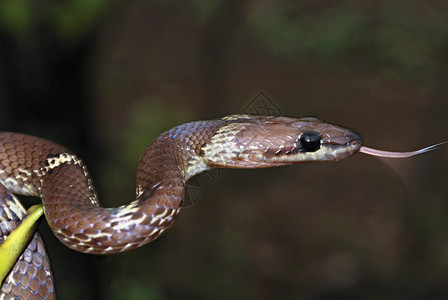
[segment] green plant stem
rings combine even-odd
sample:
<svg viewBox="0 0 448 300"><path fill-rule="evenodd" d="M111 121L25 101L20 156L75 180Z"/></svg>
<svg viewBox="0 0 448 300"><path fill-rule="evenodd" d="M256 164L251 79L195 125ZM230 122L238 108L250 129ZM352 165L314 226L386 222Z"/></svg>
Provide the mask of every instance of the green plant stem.
<svg viewBox="0 0 448 300"><path fill-rule="evenodd" d="M12 267L27 246L34 234L38 219L42 216L43 212L43 208L42 203L38 205L33 207L28 210L28 215L16 229L12 231L8 237L0 246L0 269L1 283Z"/></svg>

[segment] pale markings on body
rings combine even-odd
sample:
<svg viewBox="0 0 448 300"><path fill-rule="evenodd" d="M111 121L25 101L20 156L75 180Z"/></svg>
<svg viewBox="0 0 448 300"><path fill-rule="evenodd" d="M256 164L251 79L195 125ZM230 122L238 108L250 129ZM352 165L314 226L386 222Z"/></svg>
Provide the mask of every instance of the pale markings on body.
<svg viewBox="0 0 448 300"><path fill-rule="evenodd" d="M81 159L80 159L75 155L68 153L61 153L57 155L59 156L50 157L46 159L46 164L40 170L38 174L40 178L41 186L43 181L43 176L52 170L63 165L67 163L74 165L78 165L83 171L85 177L88 178L88 188L93 192L95 196L89 198L92 204L98 204L98 202L94 188L86 167L83 163Z"/></svg>
<svg viewBox="0 0 448 300"><path fill-rule="evenodd" d="M243 128L244 124L236 123L231 123L220 128L202 150L205 153L204 158L213 161L219 161L222 165L229 161L235 161L241 153L231 150L236 148L240 149L241 145L238 145L233 139L229 141L229 136L233 136ZM229 115L228 120L233 120L232 117L234 117ZM219 158L219 160L216 159Z"/></svg>
<svg viewBox="0 0 448 300"><path fill-rule="evenodd" d="M183 175L186 179L187 180L191 178L194 174L196 174L200 173L204 171L210 170L210 169L202 157L198 156L196 156L189 160L187 165L186 170L183 174Z"/></svg>
<svg viewBox="0 0 448 300"><path fill-rule="evenodd" d="M8 205L10 209L7 209L1 210L6 213L7 216L10 220L18 218L23 219L26 215L26 213L22 206L20 202L14 194L10 194L12 201L10 201ZM9 227L7 222L2 220L2 223L5 222L7 226L5 227Z"/></svg>
<svg viewBox="0 0 448 300"><path fill-rule="evenodd" d="M83 168L84 170L84 167L81 160L76 157L75 155L67 153L61 153L57 155L59 156L50 157L46 159L46 161L47 165L42 168L47 173L51 170L62 165L63 164L68 162L71 164L76 164Z"/></svg>
<svg viewBox="0 0 448 300"><path fill-rule="evenodd" d="M142 196L144 191L142 186L141 185L137 185L136 190L136 198L138 199Z"/></svg>
<svg viewBox="0 0 448 300"><path fill-rule="evenodd" d="M233 114L235 115L231 115L223 117L222 120L226 120L231 121L238 120L249 119L253 117L253 115L241 114Z"/></svg>

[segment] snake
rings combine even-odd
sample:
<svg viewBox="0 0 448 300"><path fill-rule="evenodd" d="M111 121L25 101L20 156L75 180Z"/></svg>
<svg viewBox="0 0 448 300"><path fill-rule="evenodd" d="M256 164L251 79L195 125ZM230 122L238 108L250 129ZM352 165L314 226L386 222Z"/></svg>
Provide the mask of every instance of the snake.
<svg viewBox="0 0 448 300"><path fill-rule="evenodd" d="M162 235L172 224L182 209L187 181L199 173L216 168L245 169L274 167L309 162L336 161L344 159L358 152L385 157L406 157L432 150L434 146L417 151L400 153L383 151L362 146L362 136L354 131L310 117L298 118L263 116L238 114L213 120L185 123L162 134L150 143L141 157L137 168L135 200L128 204L113 208L101 207L96 191L85 165L73 152L58 144L41 138L19 133L0 132L0 234L0 244L27 214L14 194L41 197L47 223L57 238L68 247L79 252L94 254L109 254L127 251L145 245ZM0 299L55 299L54 283L45 249L37 232L30 244L2 283Z"/></svg>

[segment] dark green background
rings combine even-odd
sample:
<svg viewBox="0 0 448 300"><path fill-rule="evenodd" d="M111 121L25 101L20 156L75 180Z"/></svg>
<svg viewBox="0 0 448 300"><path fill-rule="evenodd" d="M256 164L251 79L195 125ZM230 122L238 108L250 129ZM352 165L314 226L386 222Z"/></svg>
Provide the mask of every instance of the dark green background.
<svg viewBox="0 0 448 300"><path fill-rule="evenodd" d="M104 205L117 206L133 200L136 163L145 146L159 134L175 125L194 120L212 118L241 112L261 90L287 116L313 116L354 129L364 135L365 145L388 150L412 150L448 139L447 129L448 95L448 5L443 1L191 1L119 1L97 0L58 1L2 0L0 4L0 128L34 134L62 143L77 152L86 161ZM153 243L128 253L103 257L80 254L66 248L49 232L44 221L40 227L50 252L59 299L448 299L448 146L428 154L400 161L381 161L359 154L338 163L320 163L262 170L225 171L199 178L201 192L199 201L184 211L167 234Z"/></svg>

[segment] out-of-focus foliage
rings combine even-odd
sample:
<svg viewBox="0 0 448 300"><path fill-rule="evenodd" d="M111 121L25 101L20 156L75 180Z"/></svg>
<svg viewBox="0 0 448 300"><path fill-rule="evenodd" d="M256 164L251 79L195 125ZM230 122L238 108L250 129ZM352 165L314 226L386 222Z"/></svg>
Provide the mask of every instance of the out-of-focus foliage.
<svg viewBox="0 0 448 300"><path fill-rule="evenodd" d="M286 5L277 5L273 2L268 2L255 8L249 16L250 29L261 42L265 48L270 50L274 54L285 58L294 63L312 60L322 63L344 63L355 54L363 53L370 59L374 61L381 61L389 65L391 70L414 77L426 76L435 66L440 47L446 47L448 32L448 10L427 4L421 1L386 1L374 6L374 13L367 7L340 2L313 10L307 10L303 2L290 2Z"/></svg>
<svg viewBox="0 0 448 300"><path fill-rule="evenodd" d="M216 10L221 2L222 1L216 0L190 0L185 2L187 3L187 4L195 14L199 21L206 21Z"/></svg>
<svg viewBox="0 0 448 300"><path fill-rule="evenodd" d="M361 12L349 7L336 6L311 14L306 11L302 11L299 3L279 6L272 2L253 11L249 18L250 25L249 30L263 43L264 47L271 50L274 54L287 59L296 63L311 58L328 62L341 59L355 48L360 47L366 38L363 34L367 26Z"/></svg>
<svg viewBox="0 0 448 300"><path fill-rule="evenodd" d="M436 67L437 61L444 50L448 45L448 10L434 6L426 5L425 2L414 1L410 2L402 1L392 1L387 3L381 10L381 16L382 22L372 32L374 37L373 41L379 57L379 61L384 61L391 64L391 66L400 72L415 77L424 77Z"/></svg>
<svg viewBox="0 0 448 300"><path fill-rule="evenodd" d="M47 31L49 31L55 36L67 42L72 42L77 40L90 33L95 27L99 23L104 19L104 15L115 1L111 0L86 0L52 1L40 1L37 3L33 1L23 0L5 0L0 2L0 23L3 31L8 33L12 38L17 38L34 33L39 28L43 28Z"/></svg>
<svg viewBox="0 0 448 300"><path fill-rule="evenodd" d="M13 36L19 37L29 31L31 26L31 13L29 1L25 0L6 0L0 2L0 22L3 29Z"/></svg>
<svg viewBox="0 0 448 300"><path fill-rule="evenodd" d="M73 0L71 1L53 1L49 11L51 15L50 19L51 25L50 23L51 28L54 28L56 35L68 40L75 40L92 30L103 18L108 9L115 1L111 0Z"/></svg>

